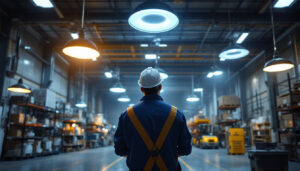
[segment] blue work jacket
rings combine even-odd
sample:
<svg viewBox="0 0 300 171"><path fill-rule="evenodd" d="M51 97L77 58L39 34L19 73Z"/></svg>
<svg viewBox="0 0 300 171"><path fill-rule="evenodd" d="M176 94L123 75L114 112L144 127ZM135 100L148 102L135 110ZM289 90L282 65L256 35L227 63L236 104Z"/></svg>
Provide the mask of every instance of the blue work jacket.
<svg viewBox="0 0 300 171"><path fill-rule="evenodd" d="M146 146L128 116L127 112L125 112L120 116L117 130L114 137L115 149L115 154L122 156L127 156L127 165L130 171L142 171L144 168L146 163L150 156L150 154ZM191 153L191 136L189 132L186 124L186 120L183 114L177 109L177 115L175 119L168 135L161 149L160 153L169 171L175 171L177 167L178 163L178 156L187 155ZM170 109L171 111L171 106L165 103L162 98L158 95L147 95L142 98L140 103L133 106L133 109L137 117L151 138L154 144L155 143L169 115ZM152 170L159 170L155 163Z"/></svg>

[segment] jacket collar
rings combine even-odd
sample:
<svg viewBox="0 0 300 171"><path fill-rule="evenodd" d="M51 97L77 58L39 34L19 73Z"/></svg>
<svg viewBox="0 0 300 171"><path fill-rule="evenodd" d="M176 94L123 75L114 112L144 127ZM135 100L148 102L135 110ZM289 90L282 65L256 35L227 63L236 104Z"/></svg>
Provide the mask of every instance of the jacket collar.
<svg viewBox="0 0 300 171"><path fill-rule="evenodd" d="M141 100L141 101L150 100L163 100L163 98L161 96L157 95L148 95L144 96Z"/></svg>

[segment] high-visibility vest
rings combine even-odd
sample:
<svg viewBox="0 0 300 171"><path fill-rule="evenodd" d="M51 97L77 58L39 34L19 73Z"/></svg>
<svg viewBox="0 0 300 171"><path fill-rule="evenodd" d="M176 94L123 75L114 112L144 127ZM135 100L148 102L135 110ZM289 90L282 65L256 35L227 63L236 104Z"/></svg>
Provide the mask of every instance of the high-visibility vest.
<svg viewBox="0 0 300 171"><path fill-rule="evenodd" d="M132 106L127 109L128 116L142 139L146 146L150 154L150 156L144 168L144 171L151 171L155 163L161 171L168 171L168 169L160 154L160 151L171 128L176 117L177 113L177 108L173 106L172 105L171 110L167 119L163 127L155 144L153 142L149 135L139 120L134 112L133 108Z"/></svg>

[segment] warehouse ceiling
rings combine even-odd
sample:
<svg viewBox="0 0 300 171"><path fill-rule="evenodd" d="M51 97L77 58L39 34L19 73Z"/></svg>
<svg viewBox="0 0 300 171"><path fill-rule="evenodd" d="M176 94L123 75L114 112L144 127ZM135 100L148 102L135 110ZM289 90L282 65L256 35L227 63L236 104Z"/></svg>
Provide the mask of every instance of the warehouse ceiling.
<svg viewBox="0 0 300 171"><path fill-rule="evenodd" d="M180 76L184 77L194 75L204 78L212 66L217 65L229 74L235 72L253 58L261 51L272 46L271 35L271 28L269 8L272 0L227 0L223 1L219 0L186 0L162 1L169 5L178 15L180 19L180 23L178 27L166 33L156 34L143 33L135 30L129 26L127 21L130 14L136 6L145 1L123 0L86 0L86 16L85 29L86 37L97 43L101 53L101 59L95 62L89 62L86 73L90 79L97 80L96 78L103 79L103 72L105 68L120 68L121 75L128 80L136 80L139 72L144 68L148 66L154 66L154 62L144 60L144 54L149 53L155 53L160 56L159 65L162 68L171 76ZM11 0L7 1L0 1L1 10L9 15L19 19L20 23L20 27L27 29L35 35L43 38L47 43L51 43L56 51L60 53L61 48L67 41L71 39L70 33L79 31L80 27L82 4L82 0L51 0L55 3L55 8L47 9L36 7L31 0ZM242 45L250 50L250 54L245 58L239 60L220 62L217 54L228 45L230 41L237 39L242 32L249 32L250 34L247 39ZM276 35L280 35L286 30L294 25L300 19L300 3L298 0L291 8L281 9L275 9ZM155 47L153 40L158 38L168 47ZM149 47L139 47L143 43L151 44ZM185 81L189 81L191 77L187 77ZM64 57L68 60L72 62L70 58Z"/></svg>

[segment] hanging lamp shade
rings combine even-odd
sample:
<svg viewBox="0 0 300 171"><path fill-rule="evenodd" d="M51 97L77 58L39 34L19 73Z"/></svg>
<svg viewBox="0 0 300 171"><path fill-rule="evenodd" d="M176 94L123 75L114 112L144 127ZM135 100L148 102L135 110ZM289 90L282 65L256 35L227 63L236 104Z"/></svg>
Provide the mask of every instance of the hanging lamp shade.
<svg viewBox="0 0 300 171"><path fill-rule="evenodd" d="M230 45L224 49L219 55L219 58L227 60L233 59L237 59L245 57L249 54L249 50L248 50L243 47L239 45Z"/></svg>
<svg viewBox="0 0 300 171"><path fill-rule="evenodd" d="M197 98L197 96L193 94L186 98L186 101L191 102L198 102L200 100L198 96Z"/></svg>
<svg viewBox="0 0 300 171"><path fill-rule="evenodd" d="M81 101L75 105L76 107L81 108L86 108L87 106L87 104L83 101Z"/></svg>
<svg viewBox="0 0 300 171"><path fill-rule="evenodd" d="M128 95L125 94L120 97L118 99L119 102L130 102L130 99Z"/></svg>
<svg viewBox="0 0 300 171"><path fill-rule="evenodd" d="M175 13L172 10L168 5L157 0L148 0L137 7L134 11L130 16L128 20L129 25L135 29L143 32L152 33L160 33L169 31L173 29L179 24L179 20Z"/></svg>
<svg viewBox="0 0 300 171"><path fill-rule="evenodd" d="M265 63L263 70L265 72L280 72L288 70L293 68L294 66L294 64L288 60L282 58L276 57L278 58L274 58Z"/></svg>
<svg viewBox="0 0 300 171"><path fill-rule="evenodd" d="M23 85L23 80L21 79L19 79L17 84L15 84L9 87L8 90L9 91L17 93L22 93L26 94L31 93L31 89L27 86L24 84Z"/></svg>
<svg viewBox="0 0 300 171"><path fill-rule="evenodd" d="M126 90L119 81L114 85L114 86L109 89L111 92L116 93L122 93L126 92Z"/></svg>
<svg viewBox="0 0 300 171"><path fill-rule="evenodd" d="M62 51L63 51L64 54L71 57L81 59L94 59L99 57L100 55L100 54L97 47L94 42L84 38L80 38L78 39L74 39L67 42Z"/></svg>

